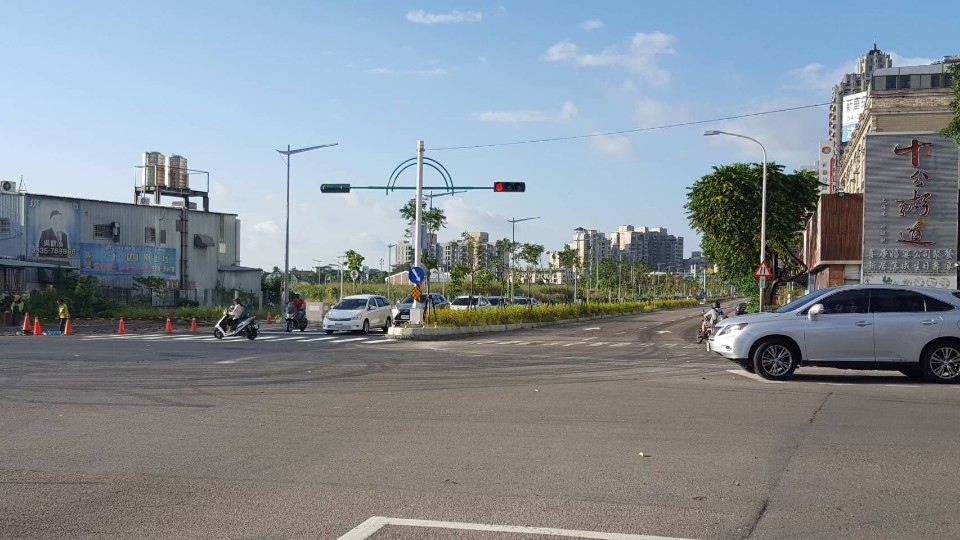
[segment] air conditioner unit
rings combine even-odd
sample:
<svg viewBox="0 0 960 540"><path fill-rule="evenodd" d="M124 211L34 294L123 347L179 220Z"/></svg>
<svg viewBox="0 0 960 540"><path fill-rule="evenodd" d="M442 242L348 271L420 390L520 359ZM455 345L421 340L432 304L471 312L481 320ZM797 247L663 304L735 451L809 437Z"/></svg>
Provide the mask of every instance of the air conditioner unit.
<svg viewBox="0 0 960 540"><path fill-rule="evenodd" d="M5 193L12 193L17 192L17 185L15 181L8 181L0 181L0 192Z"/></svg>

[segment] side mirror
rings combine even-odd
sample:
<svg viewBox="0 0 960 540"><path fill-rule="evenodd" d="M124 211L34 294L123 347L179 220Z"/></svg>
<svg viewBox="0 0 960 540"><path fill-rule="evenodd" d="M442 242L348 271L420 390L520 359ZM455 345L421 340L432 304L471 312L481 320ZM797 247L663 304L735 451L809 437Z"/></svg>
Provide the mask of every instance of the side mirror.
<svg viewBox="0 0 960 540"><path fill-rule="evenodd" d="M809 320L815 320L819 314L824 313L825 309L823 304L818 303L811 307L807 312L807 316Z"/></svg>

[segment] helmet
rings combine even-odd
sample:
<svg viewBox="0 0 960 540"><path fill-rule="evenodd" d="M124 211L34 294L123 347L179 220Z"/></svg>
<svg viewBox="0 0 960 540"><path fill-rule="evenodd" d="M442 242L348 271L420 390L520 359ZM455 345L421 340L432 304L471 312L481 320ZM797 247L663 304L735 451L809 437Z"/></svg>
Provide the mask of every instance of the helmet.
<svg viewBox="0 0 960 540"><path fill-rule="evenodd" d="M714 308L720 309L721 307L721 302L719 301L715 301L713 305Z"/></svg>

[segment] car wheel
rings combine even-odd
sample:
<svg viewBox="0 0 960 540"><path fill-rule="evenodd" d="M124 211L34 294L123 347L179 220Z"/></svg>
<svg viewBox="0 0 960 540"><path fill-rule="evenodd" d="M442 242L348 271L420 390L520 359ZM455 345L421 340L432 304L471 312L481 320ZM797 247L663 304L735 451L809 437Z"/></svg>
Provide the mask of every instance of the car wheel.
<svg viewBox="0 0 960 540"><path fill-rule="evenodd" d="M960 343L949 340L942 340L931 343L926 347L921 355L920 366L924 377L931 382L944 383L955 383L960 381Z"/></svg>
<svg viewBox="0 0 960 540"><path fill-rule="evenodd" d="M384 333L387 333L389 328L391 325L391 318L387 317L385 321L385 323L382 329Z"/></svg>
<svg viewBox="0 0 960 540"><path fill-rule="evenodd" d="M788 341L778 338L772 338L760 343L753 355L753 365L755 372L765 379L774 380L785 380L792 376L799 362L799 355Z"/></svg>
<svg viewBox="0 0 960 540"><path fill-rule="evenodd" d="M360 332L363 336L364 335L368 334L369 330L369 321L365 319L362 325Z"/></svg>
<svg viewBox="0 0 960 540"><path fill-rule="evenodd" d="M329 335L333 334L333 330L325 330L325 332L328 336Z"/></svg>

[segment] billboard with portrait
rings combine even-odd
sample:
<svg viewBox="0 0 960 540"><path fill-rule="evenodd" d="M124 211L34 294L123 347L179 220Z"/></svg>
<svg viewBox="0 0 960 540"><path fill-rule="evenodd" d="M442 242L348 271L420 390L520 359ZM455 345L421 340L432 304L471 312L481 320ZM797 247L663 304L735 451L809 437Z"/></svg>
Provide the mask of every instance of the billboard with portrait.
<svg viewBox="0 0 960 540"><path fill-rule="evenodd" d="M28 255L33 258L58 262L75 267L79 264L79 250L77 244L80 238L80 216L79 205L75 202L31 196L28 200L28 206L26 215L27 249Z"/></svg>

